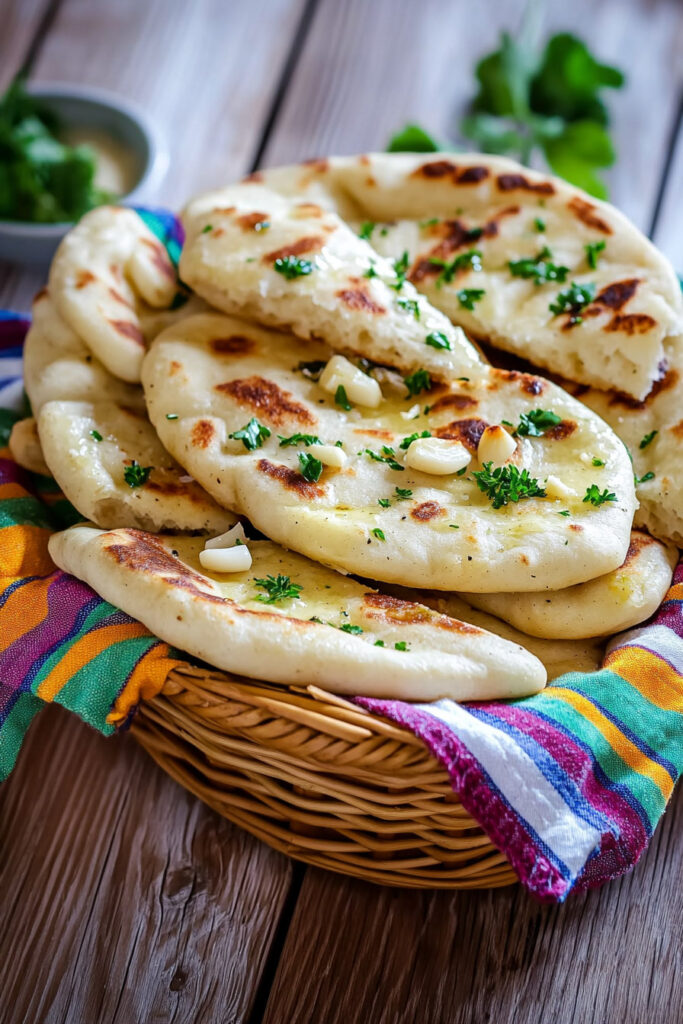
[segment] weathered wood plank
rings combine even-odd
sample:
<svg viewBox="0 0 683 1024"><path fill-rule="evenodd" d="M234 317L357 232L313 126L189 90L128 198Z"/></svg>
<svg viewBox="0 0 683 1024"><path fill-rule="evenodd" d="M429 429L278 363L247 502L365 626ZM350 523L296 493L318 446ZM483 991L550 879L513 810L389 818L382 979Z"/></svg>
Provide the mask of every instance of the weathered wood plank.
<svg viewBox="0 0 683 1024"><path fill-rule="evenodd" d="M495 48L500 29L517 27L524 0L501 4L494 0L412 3L393 0L349 0L345 3L321 0L279 120L264 158L265 166L331 153L382 149L390 135L407 121L416 120L441 138L455 138L462 108L474 91L473 66L477 58ZM572 29L589 41L600 58L621 65L628 74L628 87L607 97L614 116L614 133L620 159L608 176L613 201L644 229L649 225L677 97L675 80L681 81L680 34L683 30L683 6L673 0L653 4L646 0L629 0L597 4L590 0L575 0L569 11L565 0L549 0L543 33Z"/></svg>
<svg viewBox="0 0 683 1024"><path fill-rule="evenodd" d="M0 1021L123 1023L142 1021L243 1021L247 1018L290 881L292 867L286 859L232 826L180 789L129 739L106 740L62 710L52 706L33 725L13 775L0 791L0 932L6 952L0 957Z"/></svg>
<svg viewBox="0 0 683 1024"><path fill-rule="evenodd" d="M683 275L683 86L681 92L681 107L677 121L677 130L660 207L658 211L653 238L655 242L666 254L672 262L679 274ZM683 27L680 33L679 52L683 53Z"/></svg>
<svg viewBox="0 0 683 1024"><path fill-rule="evenodd" d="M673 1024L683 1019L681 932L683 857L680 837L683 826L683 791L681 787L643 860L631 875L597 892L570 898L562 908L537 905L518 887L479 893L419 893L378 888L311 869L307 872L264 1018L266 1024L297 1020L297 1024L346 1024L350 1021L371 1021L375 1024L470 1024L488 1021L498 1024L535 1024L552 1020L555 1024L642 1024L645 1020Z"/></svg>
<svg viewBox="0 0 683 1024"><path fill-rule="evenodd" d="M3 0L0 10L2 29L0 33L0 91L4 90L22 64L41 24L42 19L50 6L50 0Z"/></svg>

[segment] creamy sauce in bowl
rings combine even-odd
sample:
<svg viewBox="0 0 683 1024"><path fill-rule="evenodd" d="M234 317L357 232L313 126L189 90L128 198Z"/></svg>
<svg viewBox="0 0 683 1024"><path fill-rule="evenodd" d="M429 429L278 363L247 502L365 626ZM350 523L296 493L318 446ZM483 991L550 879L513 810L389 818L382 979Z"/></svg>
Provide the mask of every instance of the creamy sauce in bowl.
<svg viewBox="0 0 683 1024"><path fill-rule="evenodd" d="M116 197L124 195L131 191L137 182L139 171L136 155L126 146L104 131L87 127L71 126L66 128L60 134L61 141L70 146L87 145L94 153L96 166L94 182L97 187L111 193Z"/></svg>

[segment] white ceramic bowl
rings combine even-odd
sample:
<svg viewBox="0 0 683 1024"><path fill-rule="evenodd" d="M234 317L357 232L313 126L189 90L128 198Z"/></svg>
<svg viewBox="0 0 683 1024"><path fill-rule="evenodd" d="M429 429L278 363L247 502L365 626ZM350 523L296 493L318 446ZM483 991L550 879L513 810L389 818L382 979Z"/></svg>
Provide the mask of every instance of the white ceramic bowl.
<svg viewBox="0 0 683 1024"><path fill-rule="evenodd" d="M128 101L110 93L95 88L56 83L39 83L27 85L27 91L38 99L58 117L66 129L79 128L98 131L110 136L131 153L135 167L135 182L131 189L117 200L127 204L138 203L153 197L168 168L168 151L157 130L142 111ZM18 263L44 265L49 262L61 239L73 224L67 223L40 224L25 222L0 220L0 259Z"/></svg>

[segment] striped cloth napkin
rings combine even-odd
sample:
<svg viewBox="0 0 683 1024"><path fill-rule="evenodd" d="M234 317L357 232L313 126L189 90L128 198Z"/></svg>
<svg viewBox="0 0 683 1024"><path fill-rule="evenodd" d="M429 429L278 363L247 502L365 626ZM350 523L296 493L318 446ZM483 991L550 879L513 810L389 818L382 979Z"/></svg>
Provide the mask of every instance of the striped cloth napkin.
<svg viewBox="0 0 683 1024"><path fill-rule="evenodd" d="M564 675L538 695L518 701L458 705L448 699L423 705L358 697L358 703L415 732L444 766L462 803L507 858L528 890L540 900L562 902L571 890L596 887L632 868L643 852L683 770L683 562L664 603L653 621L612 641L600 671ZM25 472L13 462L5 445L13 422L22 413L21 346L28 323L25 317L0 313L0 779L9 775L29 723L45 702L58 701L107 736L126 725L141 700L151 699L163 686L169 672L182 658L130 617L101 599L86 585L55 568L46 552L49 533L78 518L50 480ZM147 222L176 257L179 235L171 220L156 212L146 215Z"/></svg>

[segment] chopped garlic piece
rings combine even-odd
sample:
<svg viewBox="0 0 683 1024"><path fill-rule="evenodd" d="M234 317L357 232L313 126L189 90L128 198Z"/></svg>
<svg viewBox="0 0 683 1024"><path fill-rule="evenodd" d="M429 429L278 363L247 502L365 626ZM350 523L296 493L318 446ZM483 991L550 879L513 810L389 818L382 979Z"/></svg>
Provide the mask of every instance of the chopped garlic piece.
<svg viewBox="0 0 683 1024"><path fill-rule="evenodd" d="M205 546L205 550L221 548L230 548L236 545L238 539L242 544L246 544L247 538L242 523L238 523L222 534L206 541Z"/></svg>
<svg viewBox="0 0 683 1024"><path fill-rule="evenodd" d="M199 553L199 559L201 566L210 572L223 573L235 573L250 570L252 563L252 558L248 547L243 545L227 548L217 548L204 550Z"/></svg>
<svg viewBox="0 0 683 1024"><path fill-rule="evenodd" d="M455 473L467 466L471 460L471 455L461 442L434 437L415 439L407 449L405 464L412 469L435 475L447 475Z"/></svg>
<svg viewBox="0 0 683 1024"><path fill-rule="evenodd" d="M549 497L560 498L568 498L576 496L576 492L567 486L557 477L553 475L549 475L544 486L546 492Z"/></svg>
<svg viewBox="0 0 683 1024"><path fill-rule="evenodd" d="M334 468L342 468L347 462L347 456L340 446L324 444L315 444L310 447L311 453L325 465Z"/></svg>
<svg viewBox="0 0 683 1024"><path fill-rule="evenodd" d="M409 410L400 412L401 418L405 420L410 420L414 419L418 417L420 413L420 408L421 408L419 404L414 404Z"/></svg>
<svg viewBox="0 0 683 1024"><path fill-rule="evenodd" d="M328 362L319 379L320 386L330 394L335 394L339 386L343 387L350 402L371 408L376 408L382 400L382 393L378 382L363 372L342 355L335 354Z"/></svg>
<svg viewBox="0 0 683 1024"><path fill-rule="evenodd" d="M496 467L504 465L511 457L516 449L516 443L509 433L500 425L485 428L480 440L477 451L478 460L483 465L490 462Z"/></svg>

